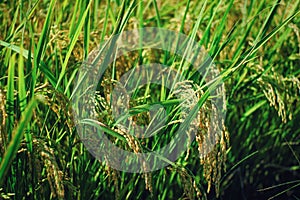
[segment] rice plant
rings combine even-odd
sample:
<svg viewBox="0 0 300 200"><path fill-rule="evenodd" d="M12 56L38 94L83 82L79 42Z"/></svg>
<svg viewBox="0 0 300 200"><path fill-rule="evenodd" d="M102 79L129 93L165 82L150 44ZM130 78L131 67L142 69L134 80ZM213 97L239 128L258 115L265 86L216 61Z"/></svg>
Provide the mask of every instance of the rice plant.
<svg viewBox="0 0 300 200"><path fill-rule="evenodd" d="M262 1L254 0L218 1L214 0L196 1L142 1L80 0L72 2L51 0L45 1L12 1L0 1L1 34L0 40L0 199L273 199L278 198L299 199L300 177L299 170L300 112L300 67L300 8L299 1L279 0ZM112 158L117 158L113 151L102 162L85 146L87 140L97 150L98 138L90 134L95 130L102 130L112 144L134 154L156 151L168 145L180 130L188 142L186 150L174 162L158 154L158 158L167 163L166 167L152 171L147 163L143 163L143 173L131 173L113 168L125 162ZM170 36L168 42L160 40L160 33L149 48L137 48L131 51L125 48L113 49L114 36L128 31L155 27L187 36L190 40L183 41L174 39ZM193 49L189 41L194 41L207 52L210 57L208 64L214 66L220 74L199 74L192 65L203 67L208 63L187 62L184 57L201 55ZM220 96L211 94L211 90L226 91L221 109L226 113L225 121L220 120L214 114L218 108L214 100ZM149 84L159 76L151 67L144 71L140 66L156 63L167 66L169 70L159 67L161 84ZM154 36L144 31L140 37L127 37L126 44L139 44ZM182 56L154 47L161 44L180 49ZM79 112L93 117L78 121L74 115L77 106L87 108ZM121 86L125 83L134 88L128 96ZM85 86L94 86L95 92L89 93L81 88ZM87 79L83 79L85 71L93 75ZM139 85L140 77L146 77L144 85ZM210 143L216 142L212 149L207 150ZM103 75L98 82L94 81L99 75ZM186 127L183 119L187 119L188 128L180 128ZM78 128L78 124L83 124L85 129ZM110 41L111 46L102 45ZM153 107L158 101L160 106ZM176 80L169 84L168 80Z"/></svg>

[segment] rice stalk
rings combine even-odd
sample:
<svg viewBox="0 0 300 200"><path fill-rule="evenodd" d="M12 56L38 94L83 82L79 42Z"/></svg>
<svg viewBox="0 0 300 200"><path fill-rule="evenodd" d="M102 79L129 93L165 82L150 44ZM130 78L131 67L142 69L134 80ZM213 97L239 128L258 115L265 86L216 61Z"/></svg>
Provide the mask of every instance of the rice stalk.
<svg viewBox="0 0 300 200"><path fill-rule="evenodd" d="M6 127L6 110L5 112L6 99L5 97L6 95L3 89L0 86L0 156L1 158L6 149L7 143L7 136L5 131Z"/></svg>
<svg viewBox="0 0 300 200"><path fill-rule="evenodd" d="M46 172L47 179L50 187L51 193L51 198L55 198L62 199L64 198L65 191L63 183L64 175L62 171L59 168L55 154L53 149L47 145L47 142L42 140L42 139L35 138L34 137L33 142L35 149L35 154L38 154L42 165L35 169L38 170L42 170L42 168L45 168ZM41 171L37 171L38 175L40 173L41 175ZM39 163L36 159L34 163ZM38 177L41 176L40 174Z"/></svg>

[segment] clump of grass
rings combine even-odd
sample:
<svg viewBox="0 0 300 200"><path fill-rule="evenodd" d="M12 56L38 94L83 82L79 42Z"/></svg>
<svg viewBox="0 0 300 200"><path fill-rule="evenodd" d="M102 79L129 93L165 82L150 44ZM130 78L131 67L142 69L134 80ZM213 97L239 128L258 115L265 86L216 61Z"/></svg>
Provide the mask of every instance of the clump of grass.
<svg viewBox="0 0 300 200"><path fill-rule="evenodd" d="M1 29L0 40L0 101L0 159L1 163L0 198L60 198L73 199L77 198L104 199L177 199L181 198L198 199L232 198L238 196L246 198L268 198L280 194L289 197L285 190L276 190L269 193L262 189L285 182L292 182L299 173L299 164L296 159L285 159L299 150L299 68L299 1L213 1L184 1L180 2L168 1L77 1L73 4L54 0L42 2L12 0L8 2L2 2L0 8ZM75 79L79 67L87 57L93 60L99 50L94 51L94 56L88 56L90 51L114 34L140 27L155 26L178 31L198 40L209 52L218 69L222 71L221 75L210 77L215 80L213 87L222 80L226 82L227 102L228 113L226 121L215 124L217 120L212 114L215 109L214 98L207 93L208 84L204 78L191 71L188 63L183 63L180 58L167 52L147 49L131 52L117 59L105 72L96 94L91 94L90 104L93 108L95 117L113 143L122 148L137 153L161 147L168 143L172 138L184 116L189 116L189 112L180 112L178 98L185 99L189 103L185 110L200 100L202 104L191 124L191 129L184 132L188 138L198 127L202 128L196 134L196 139L186 153L175 162L171 162L169 168L143 174L133 174L115 171L109 164L121 162L110 158L102 164L92 156L83 145L75 130L70 105ZM188 81L179 80L176 87L169 89L155 85L149 85L139 88L128 101L135 116L127 116L135 125L151 123L151 113L140 108L149 108L153 102L161 101L167 104L167 124L160 133L152 138L138 138L130 134L128 127L116 122L111 107L111 92L119 83L121 76L136 66L154 62L162 63L180 71L180 76ZM39 104L34 111L32 101L37 93L44 96L44 104ZM291 187L289 192L296 196L297 182L295 188ZM217 143L207 152L207 145L215 141ZM230 148L228 130L231 134ZM21 120L21 116L25 116L25 120ZM224 175L225 168L229 169Z"/></svg>

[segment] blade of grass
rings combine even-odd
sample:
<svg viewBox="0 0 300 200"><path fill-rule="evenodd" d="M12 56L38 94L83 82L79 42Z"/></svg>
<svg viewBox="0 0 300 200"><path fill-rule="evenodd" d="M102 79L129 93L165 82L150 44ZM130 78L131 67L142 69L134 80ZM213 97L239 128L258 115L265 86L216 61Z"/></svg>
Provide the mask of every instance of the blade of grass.
<svg viewBox="0 0 300 200"><path fill-rule="evenodd" d="M84 59L87 58L89 52L89 48L90 34L90 18L91 12L88 10L87 16L85 20L84 27L84 42L83 40L84 44ZM85 2L86 6L88 6L88 1Z"/></svg>
<svg viewBox="0 0 300 200"><path fill-rule="evenodd" d="M221 38L225 29L225 25L227 21L227 17L229 13L229 12L231 9L233 4L233 0L231 0L229 3L228 7L227 7L226 11L223 16L220 24L219 25L218 29L215 34L212 42L210 51L211 55L214 55L216 52L219 46L219 44L221 40Z"/></svg>
<svg viewBox="0 0 300 200"><path fill-rule="evenodd" d="M73 38L75 29L75 24L76 16L78 12L78 8L80 7L79 5L81 4L81 0L77 0L79 1L74 1L76 2L75 5L73 12L73 13L70 25L69 33L69 37L70 39Z"/></svg>
<svg viewBox="0 0 300 200"><path fill-rule="evenodd" d="M23 113L26 107L27 102L26 87L24 73L24 62L22 54L22 49L23 47L21 45L21 55L19 56L18 69L18 86L19 104L21 114ZM26 132L25 136L29 152L32 152L32 143L31 136L29 132L27 132L28 130L24 131Z"/></svg>
<svg viewBox="0 0 300 200"><path fill-rule="evenodd" d="M13 44L8 43L4 41L0 40L0 45L5 47L15 52L20 54L21 52L20 47ZM28 50L24 49L23 48L22 53L23 57L26 59L28 59L28 54L29 56ZM33 54L32 57L33 59Z"/></svg>
<svg viewBox="0 0 300 200"><path fill-rule="evenodd" d="M36 84L38 68L39 67L42 56L44 53L46 49L47 39L49 37L50 27L53 16L54 4L55 6L56 0L51 0L48 10L48 11L43 27L41 34L39 38L38 44L34 52L34 64L32 72L32 84L30 90L32 91L30 91L33 96L34 93L34 88Z"/></svg>
<svg viewBox="0 0 300 200"><path fill-rule="evenodd" d="M8 75L7 92L7 104L6 108L8 116L7 127L8 137L8 141L12 140L11 139L11 135L13 130L14 120L14 88L15 68L16 54L14 53L11 57L10 59L8 71Z"/></svg>
<svg viewBox="0 0 300 200"><path fill-rule="evenodd" d="M244 162L258 153L260 152L258 151L254 151L256 152L253 152L245 157L234 165L235 166L231 167L229 171L227 171L221 179L220 181L221 183L224 179L226 177L236 169L240 164Z"/></svg>
<svg viewBox="0 0 300 200"><path fill-rule="evenodd" d="M34 90L36 83L37 79L38 69L42 59L42 57L46 49L47 41L47 40L49 37L50 27L53 15L52 13L53 13L54 8L53 8L56 2L56 0L51 0L48 10L48 11L44 24L39 40L37 47L34 46L33 63L33 68L31 74L32 78L32 82L30 90L31 95L33 96L34 94Z"/></svg>
<svg viewBox="0 0 300 200"><path fill-rule="evenodd" d="M270 187L259 189L256 191L260 192L273 189L283 186L292 184L296 183L300 183L300 180L294 180L296 181L291 181L283 183L278 184Z"/></svg>
<svg viewBox="0 0 300 200"><path fill-rule="evenodd" d="M204 42L205 47L207 47L210 37L210 32L211 26L214 20L214 18L217 12L216 12L212 11L213 12L210 18L210 20L207 25L202 38L201 37L199 43L201 46ZM218 1L220 2L216 5L218 6L212 6L212 10L214 9L216 11L220 6L222 2L223 1Z"/></svg>
<svg viewBox="0 0 300 200"><path fill-rule="evenodd" d="M101 36L101 43L103 42L107 29L108 20L109 12L110 1L108 0L107 3L107 5L105 13L105 18L102 31Z"/></svg>
<svg viewBox="0 0 300 200"><path fill-rule="evenodd" d="M16 14L14 16L13 20L11 24L8 32L9 32L7 39L9 40L9 39L13 38L16 32L15 29L15 24L16 26L17 19L19 15L18 16L19 11L19 7L18 5L15 12Z"/></svg>
<svg viewBox="0 0 300 200"><path fill-rule="evenodd" d="M153 0L153 4L155 9L156 15L156 19L158 27L161 28L162 27L161 22L160 12L159 11L156 0Z"/></svg>
<svg viewBox="0 0 300 200"><path fill-rule="evenodd" d="M245 30L243 35L241 39L240 38L239 43L234 54L233 59L239 58L237 57L240 56L241 52L243 49L242 47L245 45L246 39L248 36L253 26L255 21L254 19L259 16L259 13L263 8L265 2L263 1L262 0L259 6L258 7L256 15L255 13L255 18L251 19L251 20L247 26L246 30Z"/></svg>
<svg viewBox="0 0 300 200"><path fill-rule="evenodd" d="M246 111L243 115L241 119L242 122L249 116L254 112L268 102L266 101L268 100L263 100L257 103L251 108Z"/></svg>
<svg viewBox="0 0 300 200"><path fill-rule="evenodd" d="M290 187L285 190L284 190L277 194L267 199L269 200L273 199L291 190L292 189L300 186L300 183L296 184Z"/></svg>
<svg viewBox="0 0 300 200"><path fill-rule="evenodd" d="M97 128L106 133L123 141L127 141L126 140L123 136L107 127L105 125L98 121L91 119L82 119L80 123L85 125L89 125Z"/></svg>

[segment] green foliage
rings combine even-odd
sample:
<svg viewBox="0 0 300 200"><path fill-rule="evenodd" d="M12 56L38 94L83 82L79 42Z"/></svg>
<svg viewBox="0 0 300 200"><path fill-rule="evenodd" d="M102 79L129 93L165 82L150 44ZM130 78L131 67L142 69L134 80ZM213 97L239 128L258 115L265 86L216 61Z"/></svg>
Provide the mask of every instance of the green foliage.
<svg viewBox="0 0 300 200"><path fill-rule="evenodd" d="M80 0L72 2L51 0L47 1L12 1L0 2L1 35L0 39L0 199L157 199L263 199L282 198L299 199L300 169L299 155L300 149L300 80L300 56L299 52L300 34L300 8L299 1L286 0L262 1L255 0L245 1L218 1L214 0L198 1L136 1L118 1ZM198 41L210 54L221 74L208 84L182 59L165 51L156 51L138 50L115 60L105 72L96 96L97 114L99 120L86 119L82 123L102 129L116 145L133 152L152 150L166 145L179 127L181 99L174 98L174 91L186 98L190 89L185 84L173 86L173 92L162 86L148 84L134 92L130 100L131 111L123 117L132 117L139 123L149 123L148 113L150 106L159 101L166 108L168 124L151 139L140 140L117 128L118 122L113 120L110 108L110 93L120 77L136 64L146 64L155 61L180 69L176 75L177 80L188 80L192 87L197 89L198 105L204 117L212 107L208 88L216 88L223 80L226 88L227 116L222 136L228 139L227 130L230 135L230 146L225 142L220 142L211 154L204 158L199 158L201 142L199 137L191 145L188 151L175 162L167 161L170 165L166 168L151 173L135 174L116 171L110 167L108 163L101 163L92 156L83 145L75 129L71 105L75 87L74 81L80 66L92 50L98 48L101 43L113 35L124 31L144 27L161 27L183 33ZM195 118L196 112L187 113L190 122ZM183 52L188 55L193 52L187 47ZM40 105L37 99L43 99Z"/></svg>

